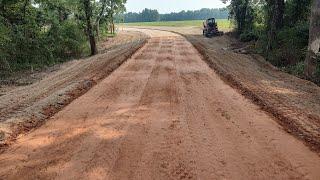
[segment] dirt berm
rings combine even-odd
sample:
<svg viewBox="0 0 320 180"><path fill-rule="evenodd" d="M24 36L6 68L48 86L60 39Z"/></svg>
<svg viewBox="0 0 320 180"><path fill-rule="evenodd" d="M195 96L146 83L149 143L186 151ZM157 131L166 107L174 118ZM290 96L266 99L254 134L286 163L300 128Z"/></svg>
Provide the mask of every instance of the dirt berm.
<svg viewBox="0 0 320 180"><path fill-rule="evenodd" d="M313 83L296 77L283 72L273 66L257 55L247 55L230 52L223 50L211 49L209 44L198 39L200 38L189 37L188 39L205 58L206 62L226 81L234 87L238 88L242 94L254 101L257 104L264 110L274 115L278 123L289 133L302 140L313 150L320 152L320 88Z"/></svg>
<svg viewBox="0 0 320 180"><path fill-rule="evenodd" d="M2 93L0 99L0 149L5 147L16 139L19 134L26 132L42 124L50 117L63 108L75 99L86 92L101 80L106 77L117 68L143 45L148 37L145 34L137 32L120 32L115 38L109 39L99 44L99 54L93 57L77 60L70 61L61 65L55 72L46 72L41 74L41 79L36 82L31 82L31 85L17 87L0 84L0 88Z"/></svg>
<svg viewBox="0 0 320 180"><path fill-rule="evenodd" d="M257 179L270 179L274 180L293 179L320 180L320 158L317 153L313 152L299 140L282 130L281 126L275 122L273 117L268 114L223 81L202 59L201 55L184 37L170 32L151 30L142 30L151 37L143 47L110 75L102 80L97 85L56 114L42 126L24 136L19 137L16 142L3 152L0 156L0 179L10 180L23 179L60 179L143 180L222 179L234 179L238 180Z"/></svg>
<svg viewBox="0 0 320 180"><path fill-rule="evenodd" d="M244 95L258 105L264 110L272 114L277 122L289 133L300 139L313 150L320 153L320 87L313 83L296 77L281 71L266 61L261 56L254 54L239 54L232 50L234 45L237 41L227 36L211 38L206 38L201 35L201 29L194 27L193 28L187 27L136 27L138 28L155 29L169 31L178 33L186 38L202 55L207 64L217 72L225 82L237 89Z"/></svg>

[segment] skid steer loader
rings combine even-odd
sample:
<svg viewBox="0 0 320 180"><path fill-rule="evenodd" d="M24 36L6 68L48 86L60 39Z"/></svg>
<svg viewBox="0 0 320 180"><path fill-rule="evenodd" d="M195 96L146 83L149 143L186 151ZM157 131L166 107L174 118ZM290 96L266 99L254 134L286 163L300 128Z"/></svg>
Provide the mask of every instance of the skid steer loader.
<svg viewBox="0 0 320 180"><path fill-rule="evenodd" d="M218 28L215 18L210 18L206 20L203 24L204 28L203 29L203 34L206 38L207 37L222 36L224 33L223 32L218 30Z"/></svg>

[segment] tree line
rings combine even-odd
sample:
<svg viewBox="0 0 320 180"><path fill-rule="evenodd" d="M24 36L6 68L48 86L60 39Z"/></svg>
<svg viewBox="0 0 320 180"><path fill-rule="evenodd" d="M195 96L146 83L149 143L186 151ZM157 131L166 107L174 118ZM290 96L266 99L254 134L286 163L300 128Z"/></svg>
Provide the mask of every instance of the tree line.
<svg viewBox="0 0 320 180"><path fill-rule="evenodd" d="M293 74L310 79L319 84L320 82L320 58L319 54L320 44L320 0L221 0L224 2L230 2L228 8L230 12L230 17L233 19L236 26L236 31L241 41L255 41L255 49L260 53L264 55L269 62Z"/></svg>
<svg viewBox="0 0 320 180"><path fill-rule="evenodd" d="M144 22L165 21L171 21L192 20L201 20L206 19L212 17L214 17L218 19L227 19L229 15L229 13L228 9L224 8L220 9L212 9L204 8L199 10L191 11L183 11L175 13L161 14L156 10L149 9L145 8L142 12L139 13L131 12L120 15L119 16L118 18L127 23L134 22Z"/></svg>
<svg viewBox="0 0 320 180"><path fill-rule="evenodd" d="M310 79L320 84L320 60L319 56L320 42L320 0L221 0L230 3L227 9L203 9L196 11L182 11L177 13L159 14L157 10L144 9L141 13L124 13L126 0L4 0L0 0L0 74L11 72L28 68L35 68L62 62L68 59L82 56L86 54L93 55L97 53L96 41L109 32L114 33L114 18L122 18L126 22L149 21L162 21L205 19L209 17L214 17L224 19L229 16L234 21L237 34L242 41L254 41L255 50L263 55L273 64L293 74Z"/></svg>
<svg viewBox="0 0 320 180"><path fill-rule="evenodd" d="M96 41L102 36L109 32L114 33L113 17L116 14L124 12L126 0L33 0L0 0L0 72L1 76L5 73L21 70L28 68L36 68L64 61L71 58L79 57L85 54L89 54L93 55L97 53Z"/></svg>

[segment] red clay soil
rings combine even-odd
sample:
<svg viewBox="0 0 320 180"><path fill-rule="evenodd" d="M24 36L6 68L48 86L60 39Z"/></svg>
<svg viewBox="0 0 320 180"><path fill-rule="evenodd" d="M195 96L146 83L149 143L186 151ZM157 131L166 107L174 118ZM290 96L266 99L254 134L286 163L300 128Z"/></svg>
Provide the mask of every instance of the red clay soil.
<svg viewBox="0 0 320 180"><path fill-rule="evenodd" d="M251 99L264 110L274 115L279 123L283 126L286 131L292 134L296 137L302 140L313 150L320 153L320 87L313 83L296 77L283 72L273 66L257 55L245 55L219 49L209 48L214 40L210 42L202 41L202 37L189 36L188 39L204 56L206 61L223 79L234 87L239 89L243 95ZM227 37L219 37L218 39L223 39Z"/></svg>
<svg viewBox="0 0 320 180"><path fill-rule="evenodd" d="M145 46L136 53L125 63L85 94L74 101L39 128L20 138L0 156L0 179L187 179L320 179L320 157L301 142L287 133L275 122L273 118L220 79L218 75L202 60L201 56L193 46L184 38L176 34L152 30L140 30L152 37Z"/></svg>
<svg viewBox="0 0 320 180"><path fill-rule="evenodd" d="M100 54L89 58L71 61L61 65L59 69L54 72L48 73L42 79L27 86L11 87L12 91L2 91L3 94L0 98L0 149L6 147L10 144L17 138L19 134L27 132L32 129L40 126L50 117L62 109L75 99L84 94L96 84L106 77L124 62L137 50L144 45L148 37L144 34L137 32L122 32L112 39L104 42L99 45ZM24 81L29 80L26 77Z"/></svg>
<svg viewBox="0 0 320 180"><path fill-rule="evenodd" d="M181 27L183 28L167 27L143 27L150 29L157 29L179 33L185 37L203 56L208 65L215 70L226 83L237 89L244 95L258 105L264 110L275 116L278 123L289 133L301 140L314 151L320 153L320 87L313 83L296 77L281 71L264 60L261 56L252 54L247 55L236 53L230 49L234 48L230 45L238 41L226 36L211 38L206 38L200 35L201 31L199 28Z"/></svg>

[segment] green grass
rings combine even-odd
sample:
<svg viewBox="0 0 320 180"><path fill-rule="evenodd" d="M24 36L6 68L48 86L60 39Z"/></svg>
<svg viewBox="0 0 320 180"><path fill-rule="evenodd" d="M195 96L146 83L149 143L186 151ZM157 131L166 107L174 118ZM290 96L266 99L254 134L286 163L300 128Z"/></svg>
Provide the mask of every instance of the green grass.
<svg viewBox="0 0 320 180"><path fill-rule="evenodd" d="M129 26L157 26L176 27L202 27L203 25L203 20L188 20L186 21L167 21L149 22L143 22L129 23L125 23L122 25ZM231 22L229 20L225 19L217 19L218 27L220 29L229 29L233 27Z"/></svg>

